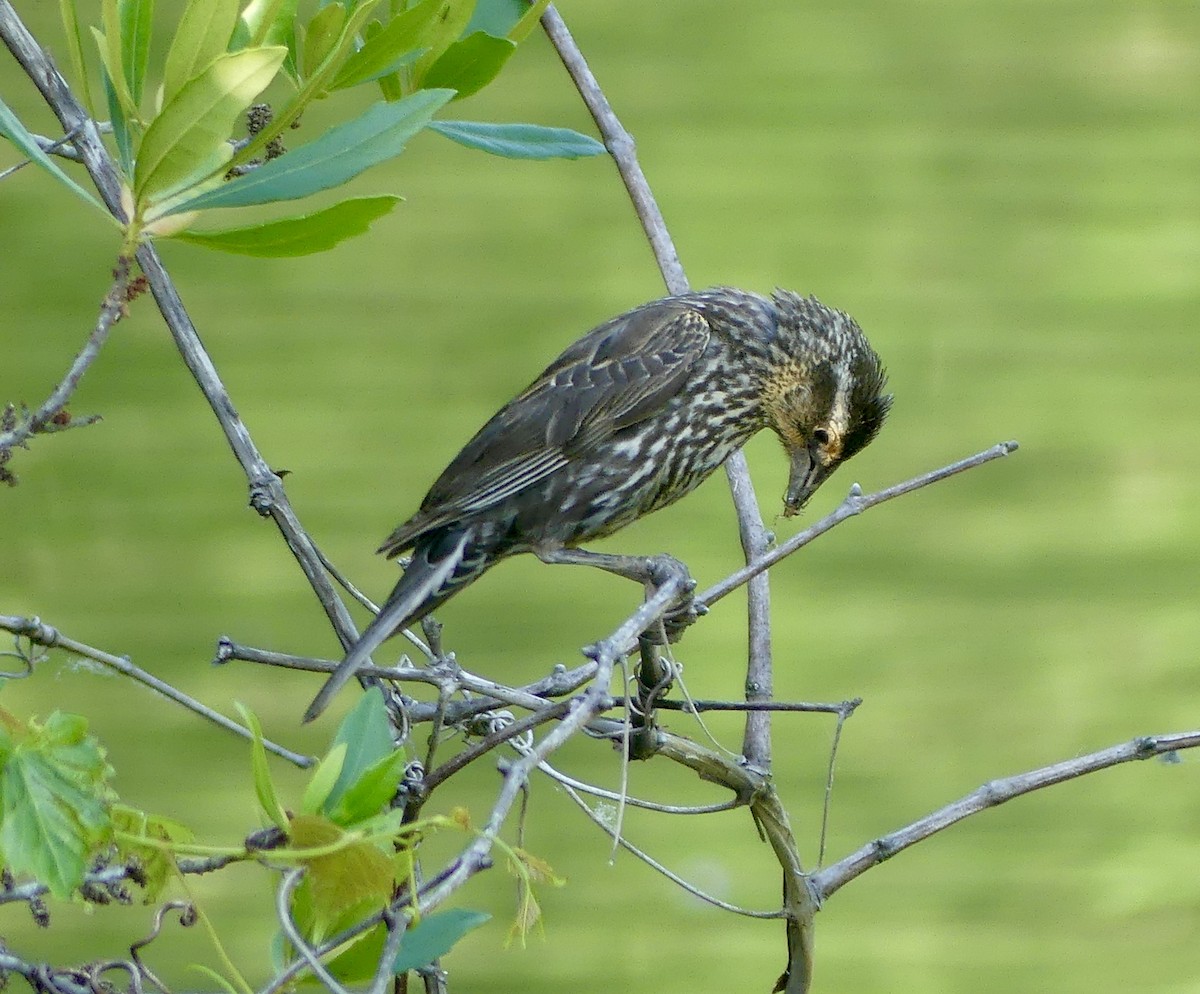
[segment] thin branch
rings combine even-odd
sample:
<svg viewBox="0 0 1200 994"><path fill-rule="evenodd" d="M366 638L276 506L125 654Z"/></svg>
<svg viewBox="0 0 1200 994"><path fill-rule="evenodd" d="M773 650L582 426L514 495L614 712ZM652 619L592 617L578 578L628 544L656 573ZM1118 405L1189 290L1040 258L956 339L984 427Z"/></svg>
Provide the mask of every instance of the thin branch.
<svg viewBox="0 0 1200 994"><path fill-rule="evenodd" d="M685 293L689 288L686 276L661 212L638 161L634 140L618 119L581 52L553 4L542 15L541 24L573 81L614 161L647 237L669 292L673 294Z"/></svg>
<svg viewBox="0 0 1200 994"><path fill-rule="evenodd" d="M1010 777L990 781L964 797L888 835L873 841L836 863L813 874L810 880L821 901L863 873L901 851L968 817L1033 791L1128 762L1169 755L1180 750L1200 747L1200 730L1137 738L1129 742Z"/></svg>
<svg viewBox="0 0 1200 994"><path fill-rule="evenodd" d="M700 889L656 860L647 853L629 841L589 806L571 785L560 781L569 798L576 803L589 819L611 837L613 841L657 872L700 900L721 909L746 917L761 919L779 919L785 913L781 910L752 910L728 903Z"/></svg>
<svg viewBox="0 0 1200 994"><path fill-rule="evenodd" d="M589 662L569 670L561 664L556 664L550 675L525 687L513 688L471 673L455 665L452 678L461 690L485 696L479 698L449 703L445 710L445 724L454 726L476 715L507 705L538 711L548 706L547 699L575 692L595 675L596 663ZM238 660L310 672L330 673L339 665L338 661L299 656L241 645L222 635L213 661L216 665ZM440 663L437 667L422 668L409 665L393 667L363 666L363 673L381 679L422 683L440 688L448 679ZM409 719L414 723L433 720L439 711L437 703L413 702L409 708Z"/></svg>
<svg viewBox="0 0 1200 994"><path fill-rule="evenodd" d="M865 496L857 483L852 486L847 496L833 512L764 555L696 596L697 604L708 607L757 575L761 573L847 519L855 516L872 507L1012 453L1018 449L1017 441L1006 441L974 455Z"/></svg>
<svg viewBox="0 0 1200 994"><path fill-rule="evenodd" d="M568 699L546 707L533 714L508 724L458 753L444 764L428 773L423 783L424 791L429 792L487 752L540 725L566 715L575 704L574 700Z"/></svg>
<svg viewBox="0 0 1200 994"><path fill-rule="evenodd" d="M478 837L461 855L457 863L424 894L420 902L422 912L443 902L456 891L471 877L490 864L490 853L493 843L514 803L537 766L613 703L608 691L617 659L633 650L639 635L668 611L684 590L684 577L676 575L670 577L608 638L589 648L588 655L596 662L596 673L591 683L581 696L572 699L569 712L524 755L506 767L503 783L486 824Z"/></svg>
<svg viewBox="0 0 1200 994"><path fill-rule="evenodd" d="M623 801L630 806L665 814L680 815L699 815L716 813L731 810L744 805L738 799L707 805L670 805L649 801L630 795L607 790L569 776L544 761L538 767L540 771L566 787L603 799L615 802Z"/></svg>
<svg viewBox="0 0 1200 994"><path fill-rule="evenodd" d="M822 808L822 815L818 849L817 867L823 866L825 856L836 764L836 759L845 722L858 706L853 707L839 712L831 743Z"/></svg>
<svg viewBox="0 0 1200 994"><path fill-rule="evenodd" d="M723 712L768 711L779 712L829 713L847 716L863 703L862 698L854 698L846 701L835 703L775 701L752 702L705 700L682 700L666 699L657 701L657 707L662 710L672 710L687 713L699 713L711 711Z"/></svg>
<svg viewBox="0 0 1200 994"><path fill-rule="evenodd" d="M140 683L226 730L249 740L253 738L253 734L246 728L133 664L125 657L119 657L66 636L57 629L34 618L0 615L0 628L29 639L32 643L49 648L60 647L81 656L98 662ZM315 758L297 753L268 740L263 741L267 750L303 769L315 765Z"/></svg>
<svg viewBox="0 0 1200 994"><path fill-rule="evenodd" d="M303 867L295 867L286 871L276 893L276 912L282 931L287 939L316 977L333 994L349 994L346 988L339 983L321 962L318 953L307 942L296 925L291 913L292 895L303 878L306 871Z"/></svg>
<svg viewBox="0 0 1200 994"><path fill-rule="evenodd" d="M408 921L406 916L388 908L381 914L386 931L386 939L378 961L375 974L366 994L386 994L388 987L394 976L392 965L398 956L404 935L407 929Z"/></svg>
<svg viewBox="0 0 1200 994"><path fill-rule="evenodd" d="M113 327L126 313L130 283L131 259L121 256L114 271L114 281L102 302L97 322L64 377L41 406L11 430L0 433L0 451L23 444L33 435L43 431L58 420L86 372L97 358ZM98 417L77 419L76 424L89 424L98 421Z"/></svg>

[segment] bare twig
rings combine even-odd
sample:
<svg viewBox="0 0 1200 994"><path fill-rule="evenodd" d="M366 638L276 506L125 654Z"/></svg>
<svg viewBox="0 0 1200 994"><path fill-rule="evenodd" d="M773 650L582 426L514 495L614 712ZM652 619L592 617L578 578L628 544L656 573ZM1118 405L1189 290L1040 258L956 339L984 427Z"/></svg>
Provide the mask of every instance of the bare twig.
<svg viewBox="0 0 1200 994"><path fill-rule="evenodd" d="M228 731L247 739L253 739L252 733L244 727L135 665L126 657L119 657L66 636L57 629L34 618L0 615L0 628L29 639L32 643L49 648L59 647L102 664L140 683ZM263 740L266 749L302 768L311 767L316 759L295 752L268 740Z"/></svg>
<svg viewBox="0 0 1200 994"><path fill-rule="evenodd" d="M862 873L905 849L966 818L1033 791L1128 762L1168 755L1180 750L1200 747L1200 730L1145 737L1014 776L990 781L971 793L899 830L869 843L838 862L812 875L811 884L821 899L828 897Z"/></svg>
<svg viewBox="0 0 1200 994"><path fill-rule="evenodd" d="M668 805L608 790L572 777L543 761L538 767L540 771L558 782L579 792L614 802L623 801L629 806L665 814L680 815L704 815L730 810L743 805L742 801L735 799L729 801L706 805Z"/></svg>
<svg viewBox="0 0 1200 994"><path fill-rule="evenodd" d="M111 329L126 313L131 265L129 257L120 257L114 271L114 281L102 302L97 322L66 374L42 405L9 431L0 432L0 451L25 443L31 436L58 424L72 395L86 372L96 359L107 339ZM94 416L89 418L66 419L73 426L95 423L99 418Z"/></svg>
<svg viewBox="0 0 1200 994"><path fill-rule="evenodd" d="M615 843L687 892L704 902L724 910L746 917L762 919L775 919L783 917L784 911L776 909L768 911L747 909L724 901L700 889L666 867L620 834L607 820L592 809L572 786L561 780L561 785L568 796L585 814L595 824L611 837Z"/></svg>
<svg viewBox="0 0 1200 994"><path fill-rule="evenodd" d="M348 990L338 982L321 962L318 952L304 938L292 917L291 908L293 895L304 876L306 870L302 867L295 867L285 871L276 892L276 913L282 930L285 936L314 975L333 994L348 994Z"/></svg>
<svg viewBox="0 0 1200 994"><path fill-rule="evenodd" d="M394 976L392 966L398 955L408 922L406 916L388 907L383 913L382 917L386 932L386 937L376 970L367 994L386 994L388 987Z"/></svg>
<svg viewBox="0 0 1200 994"><path fill-rule="evenodd" d="M539 764L612 704L608 689L617 659L634 649L639 635L668 611L684 590L684 576L676 575L667 579L611 636L590 648L589 654L596 663L596 673L588 688L579 696L570 701L570 709L560 722L543 736L529 752L507 766L501 788L485 826L475 841L461 855L455 866L445 874L422 896L420 904L422 912L441 903L490 862L490 851L504 821L531 774Z"/></svg>
<svg viewBox="0 0 1200 994"><path fill-rule="evenodd" d="M872 507L1012 453L1019 447L1016 441L1006 441L961 460L868 495L863 495L858 483L852 486L848 495L833 512L764 555L696 596L695 600L700 605L709 606L749 580L844 521Z"/></svg>

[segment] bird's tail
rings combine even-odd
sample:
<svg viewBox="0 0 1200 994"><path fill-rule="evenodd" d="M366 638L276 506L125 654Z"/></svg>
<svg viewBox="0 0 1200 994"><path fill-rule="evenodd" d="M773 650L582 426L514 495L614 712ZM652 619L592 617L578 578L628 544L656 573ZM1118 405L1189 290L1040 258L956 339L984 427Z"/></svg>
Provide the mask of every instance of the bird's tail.
<svg viewBox="0 0 1200 994"><path fill-rule="evenodd" d="M338 692L386 639L432 611L467 584L480 576L496 559L472 540L471 528L464 528L438 534L417 544L411 561L382 608L320 690L305 713L302 721L309 722L319 716Z"/></svg>

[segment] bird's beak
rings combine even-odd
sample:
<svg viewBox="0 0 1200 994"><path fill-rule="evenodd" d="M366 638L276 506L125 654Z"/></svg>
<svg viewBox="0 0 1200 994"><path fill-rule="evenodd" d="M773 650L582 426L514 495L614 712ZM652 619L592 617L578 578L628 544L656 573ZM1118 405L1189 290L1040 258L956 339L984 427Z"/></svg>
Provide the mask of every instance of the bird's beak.
<svg viewBox="0 0 1200 994"><path fill-rule="evenodd" d="M784 516L789 517L799 513L810 498L832 471L833 466L822 464L815 451L805 447L799 447L792 452L789 481L784 499Z"/></svg>

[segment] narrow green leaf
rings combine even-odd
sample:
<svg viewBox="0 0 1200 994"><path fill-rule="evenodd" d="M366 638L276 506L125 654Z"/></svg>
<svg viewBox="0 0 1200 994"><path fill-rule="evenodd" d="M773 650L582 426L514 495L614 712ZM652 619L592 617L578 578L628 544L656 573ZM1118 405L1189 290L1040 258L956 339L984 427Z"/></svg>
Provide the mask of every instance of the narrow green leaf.
<svg viewBox="0 0 1200 994"><path fill-rule="evenodd" d="M171 206L166 213L209 208L243 206L298 198L345 183L371 166L398 155L412 136L427 126L433 114L453 96L452 90L424 90L396 103L378 102L355 120L331 129L319 138L257 168L250 174Z"/></svg>
<svg viewBox="0 0 1200 994"><path fill-rule="evenodd" d="M202 964L190 963L188 967L207 979L209 983L214 985L226 994L241 994L240 989L236 987L228 980L212 969Z"/></svg>
<svg viewBox="0 0 1200 994"><path fill-rule="evenodd" d="M281 45L265 48L254 48L218 57L199 76L187 83L150 124L141 143L135 170L135 195L140 202L146 203L192 185L219 170L232 154L228 143L236 118L268 84L278 70L287 52Z"/></svg>
<svg viewBox="0 0 1200 994"><path fill-rule="evenodd" d="M122 117L132 121L138 120L138 111L129 92L126 78L121 61L118 41L116 45L112 44L106 34L94 27L90 29L97 44L102 64L108 76L110 85L114 92Z"/></svg>
<svg viewBox="0 0 1200 994"><path fill-rule="evenodd" d="M444 0L423 0L419 4L397 15L384 27L370 36L361 48L347 59L330 85L331 89L345 88L375 79L397 67L397 63L422 47Z"/></svg>
<svg viewBox="0 0 1200 994"><path fill-rule="evenodd" d="M0 101L0 133L11 142L28 158L51 174L85 202L99 209L107 215L107 211L97 198L90 194L71 178L42 150L33 137L7 105Z"/></svg>
<svg viewBox="0 0 1200 994"><path fill-rule="evenodd" d="M128 86L135 106L140 105L148 67L154 0L118 0L118 12L120 24L120 40L123 65Z"/></svg>
<svg viewBox="0 0 1200 994"><path fill-rule="evenodd" d="M76 83L83 95L86 108L94 117L95 107L92 98L87 67L83 52L83 35L80 28L77 9L75 0L60 0L60 11Z"/></svg>
<svg viewBox="0 0 1200 994"><path fill-rule="evenodd" d="M302 72L305 76L312 76L336 47L346 23L346 10L342 3L331 3L317 12L306 26L304 34L304 48L301 62Z"/></svg>
<svg viewBox="0 0 1200 994"><path fill-rule="evenodd" d="M449 88L457 91L456 100L476 93L495 78L516 49L516 44L505 38L497 38L482 32L477 32L452 44L435 63L431 65L425 76L423 86Z"/></svg>
<svg viewBox="0 0 1200 994"><path fill-rule="evenodd" d="M102 85L108 110L119 162L126 182L131 183L134 167L133 140L129 124L106 66L101 65Z"/></svg>
<svg viewBox="0 0 1200 994"><path fill-rule="evenodd" d="M184 231L173 236L178 240L221 251L260 257L292 257L317 253L331 249L341 242L366 232L374 221L391 211L402 198L392 195L352 199L311 214L251 226L207 232Z"/></svg>
<svg viewBox="0 0 1200 994"><path fill-rule="evenodd" d="M235 26L238 22L239 0L190 0L183 13L166 57L164 71L164 104L169 103L188 81L195 77L215 59L226 52Z"/></svg>
<svg viewBox="0 0 1200 994"><path fill-rule="evenodd" d="M337 782L326 801L327 808L337 804L345 790L362 776L364 772L394 751L393 737L382 694L377 688L371 688L364 693L354 708L342 721L334 739L334 746L345 743L347 750L346 759Z"/></svg>
<svg viewBox="0 0 1200 994"><path fill-rule="evenodd" d="M408 929L404 934L399 952L393 964L393 971L396 975L428 965L450 951L463 936L490 920L490 914L464 909L452 909L423 916L420 923Z"/></svg>
<svg viewBox="0 0 1200 994"><path fill-rule="evenodd" d="M253 777L256 794L262 810L275 826L287 832L289 825L288 817L279 800L270 772L264 744L261 726L256 715L239 702L235 705L252 734L251 751Z"/></svg>
<svg viewBox="0 0 1200 994"><path fill-rule="evenodd" d="M500 124L466 121L434 121L429 124L430 129L464 146L482 150L502 157L524 159L575 158L605 154L606 147L594 138L569 129L545 127L527 124Z"/></svg>
<svg viewBox="0 0 1200 994"><path fill-rule="evenodd" d="M319 763L305 789L301 804L301 811L306 814L316 814L320 812L324 803L341 773L347 751L345 744L341 743L331 749Z"/></svg>

